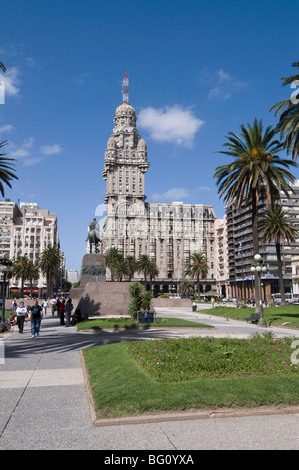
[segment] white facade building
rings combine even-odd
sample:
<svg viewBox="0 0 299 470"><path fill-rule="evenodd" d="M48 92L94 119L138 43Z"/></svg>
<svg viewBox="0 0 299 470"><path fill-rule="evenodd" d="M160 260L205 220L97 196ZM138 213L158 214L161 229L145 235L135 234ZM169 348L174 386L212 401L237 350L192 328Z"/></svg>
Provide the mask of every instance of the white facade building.
<svg viewBox="0 0 299 470"><path fill-rule="evenodd" d="M136 117L135 108L125 102L115 110L114 127L108 142L105 154L103 177L106 181L106 217L102 239L102 250L104 254L109 248L114 247L125 256L131 255L138 259L140 255L147 254L156 264L159 270L159 274L154 280L154 289L159 292L172 292L177 291L178 283L185 275L185 271L190 261L191 254L195 252L202 252L207 258L209 267L208 278L202 283L205 291L216 287L215 230L215 225L216 216L212 206L199 204L185 204L181 202L165 203L147 203L144 188L144 176L150 165L147 159L147 146L145 140L141 138L136 127Z"/></svg>
<svg viewBox="0 0 299 470"><path fill-rule="evenodd" d="M36 263L44 249L50 246L59 248L59 241L57 225L57 216L50 213L48 209L42 209L38 207L37 203L23 203L18 204L9 200L0 202L0 258L5 252L9 253L10 260L15 260L20 256L26 256L34 263ZM41 295L46 292L46 278L40 274L39 279L33 282L33 293ZM19 292L21 285L21 281L14 278L10 280L10 293ZM24 293L28 294L31 289L27 281L24 288Z"/></svg>

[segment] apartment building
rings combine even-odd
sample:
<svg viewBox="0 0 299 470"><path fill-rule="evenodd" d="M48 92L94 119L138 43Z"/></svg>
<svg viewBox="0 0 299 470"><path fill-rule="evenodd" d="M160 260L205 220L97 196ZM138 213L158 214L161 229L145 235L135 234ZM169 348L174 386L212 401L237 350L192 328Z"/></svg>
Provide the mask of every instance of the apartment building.
<svg viewBox="0 0 299 470"><path fill-rule="evenodd" d="M248 298L252 297L254 278L250 270L253 263L252 234L252 208L251 204L246 205L244 204L241 211L236 211L233 205L226 209L227 225L228 265L228 276L231 294L231 297ZM259 252L262 257L263 262L267 270L261 277L263 299L269 299L272 294L280 291L277 264L276 248L274 244L263 245L261 242ZM292 263L299 255L299 237L293 244L284 243L281 248L282 253L284 282L286 292L290 292L293 290L292 277ZM299 181L298 179L292 187L294 192L289 194L288 199L283 193L281 196L281 203L284 210L288 212L292 222L295 226L299 227ZM266 207L264 201L259 201L259 213L261 214Z"/></svg>
<svg viewBox="0 0 299 470"><path fill-rule="evenodd" d="M216 287L217 291L221 296L226 298L231 296L230 286L228 280L229 275L228 264L227 237L227 231L226 214L223 219L216 219L215 224L215 239L216 243L215 248L215 255L216 277Z"/></svg>
<svg viewBox="0 0 299 470"><path fill-rule="evenodd" d="M49 246L54 246L59 248L59 239L57 225L57 216L50 213L48 209L42 209L38 207L37 203L17 203L8 200L4 201L0 201L0 258L5 252L9 253L10 260L15 260L20 256L27 256L33 263L37 262L43 250ZM45 277L40 274L39 279L33 282L33 294L41 296L47 293ZM15 293L19 292L21 285L21 281L14 278L10 280L10 292ZM30 287L27 281L24 288L24 293L29 295ZM62 266L62 273L64 270L64 266Z"/></svg>

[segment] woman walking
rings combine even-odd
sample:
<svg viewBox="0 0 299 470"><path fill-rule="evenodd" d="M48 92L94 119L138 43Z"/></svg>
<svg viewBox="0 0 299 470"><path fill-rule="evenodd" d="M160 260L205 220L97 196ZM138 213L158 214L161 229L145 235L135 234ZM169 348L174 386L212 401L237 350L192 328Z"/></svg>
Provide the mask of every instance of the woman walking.
<svg viewBox="0 0 299 470"><path fill-rule="evenodd" d="M63 299L59 306L60 323L60 325L64 325L64 321L65 307L65 299Z"/></svg>
<svg viewBox="0 0 299 470"><path fill-rule="evenodd" d="M24 322L27 314L27 307L25 306L23 300L17 308L16 307L17 320L17 324L19 329L19 333L23 333L24 326Z"/></svg>

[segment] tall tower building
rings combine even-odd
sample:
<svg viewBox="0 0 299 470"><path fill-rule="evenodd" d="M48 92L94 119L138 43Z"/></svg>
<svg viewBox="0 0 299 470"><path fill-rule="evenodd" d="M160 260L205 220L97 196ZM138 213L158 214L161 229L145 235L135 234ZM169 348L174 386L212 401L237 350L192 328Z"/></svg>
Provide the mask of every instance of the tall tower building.
<svg viewBox="0 0 299 470"><path fill-rule="evenodd" d="M145 141L139 134L136 124L137 120L135 110L128 102L128 76L124 78L123 93L123 103L117 107L114 117L114 127L108 141L105 153L103 177L106 182L106 219L103 227L102 242L103 254L112 246L125 256L134 256L137 260L141 254L147 254L156 264L159 270L159 274L154 281L154 289L158 292L176 292L178 288L178 282L183 278L193 252L202 252L207 256L210 268L208 278L202 285L208 289L215 288L214 225L216 217L212 206L197 204L183 204L183 202L163 203L146 203L144 176L150 165L147 159L147 146ZM135 273L135 279L140 280L142 276Z"/></svg>
<svg viewBox="0 0 299 470"><path fill-rule="evenodd" d="M102 175L107 182L105 203L112 203L120 197L125 197L128 201L135 202L143 202L146 197L144 194L144 175L147 171L149 164L147 160L147 147L146 143L140 136L136 127L136 117L135 108L125 102L116 109L114 120L114 128L107 144L107 149L105 153L104 168Z"/></svg>

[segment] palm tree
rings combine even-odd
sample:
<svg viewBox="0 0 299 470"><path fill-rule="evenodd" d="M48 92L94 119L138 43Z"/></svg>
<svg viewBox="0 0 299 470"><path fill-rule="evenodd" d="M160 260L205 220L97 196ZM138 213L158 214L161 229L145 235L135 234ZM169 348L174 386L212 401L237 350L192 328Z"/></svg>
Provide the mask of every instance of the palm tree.
<svg viewBox="0 0 299 470"><path fill-rule="evenodd" d="M207 277L208 271L208 263L206 258L203 253L198 253L196 252L191 255L191 262L187 268L186 273L187 274L191 276L192 278L197 280L198 290L198 298L200 298L200 279L204 279Z"/></svg>
<svg viewBox="0 0 299 470"><path fill-rule="evenodd" d="M115 247L111 247L107 252L105 256L105 258L106 266L110 269L111 273L111 280L114 280L115 274L116 265L123 259L123 256Z"/></svg>
<svg viewBox="0 0 299 470"><path fill-rule="evenodd" d="M144 291L142 294L140 302L140 305L141 309L146 310L144 311L149 311L150 309L152 297L152 295L151 291Z"/></svg>
<svg viewBox="0 0 299 470"><path fill-rule="evenodd" d="M6 68L2 62L0 62L0 69L5 73L6 72Z"/></svg>
<svg viewBox="0 0 299 470"><path fill-rule="evenodd" d="M152 296L151 292L144 290L143 286L139 282L135 282L130 285L129 289L130 297L131 295L131 300L128 307L128 311L132 318L136 320L138 315L138 311L141 309L145 310L149 310L151 302Z"/></svg>
<svg viewBox="0 0 299 470"><path fill-rule="evenodd" d="M113 268L113 276L114 276L119 279L120 282L122 282L123 276L128 276L129 274L129 269L128 265L126 261L121 254L115 261L112 270Z"/></svg>
<svg viewBox="0 0 299 470"><path fill-rule="evenodd" d="M142 272L144 276L144 278L145 290L147 287L147 278L148 276L152 277L158 274L159 272L155 262L154 262L148 255L144 254L140 256L138 260L137 259L136 270L138 272Z"/></svg>
<svg viewBox="0 0 299 470"><path fill-rule="evenodd" d="M184 297L186 294L187 298L193 290L194 284L193 286L193 282L190 279L186 278L182 278L180 282L179 287L181 293Z"/></svg>
<svg viewBox="0 0 299 470"><path fill-rule="evenodd" d="M32 298L32 295L33 281L39 279L39 268L37 263L35 264L31 261L29 261L28 266L27 280L29 281L30 285L30 292Z"/></svg>
<svg viewBox="0 0 299 470"><path fill-rule="evenodd" d="M131 300L128 307L128 312L131 316L132 318L136 320L138 313L139 308L140 310L141 297L143 289L142 285L138 282L135 282L130 285L129 289L130 297L131 295Z"/></svg>
<svg viewBox="0 0 299 470"><path fill-rule="evenodd" d="M21 295L23 298L24 284L27 279L28 279L29 269L29 264L30 262L27 256L19 256L15 262L13 266L13 270L12 275L17 279L15 280L20 280L21 278Z"/></svg>
<svg viewBox="0 0 299 470"><path fill-rule="evenodd" d="M151 264L149 273L150 279L150 290L152 293L152 282L155 277L159 275L159 269L156 264L154 260L151 260Z"/></svg>
<svg viewBox="0 0 299 470"><path fill-rule="evenodd" d="M282 304L285 304L285 296L282 267L281 246L285 241L288 243L294 243L299 233L297 227L292 224L290 216L288 215L288 211L284 211L281 205L277 204L262 213L262 217L259 221L259 227L261 235L261 242L266 244L275 243L276 249L278 270L280 289Z"/></svg>
<svg viewBox="0 0 299 470"><path fill-rule="evenodd" d="M280 132L282 140L285 138L284 147L288 153L292 153L292 158L296 160L299 149L299 91L294 91L291 95L291 97L275 104L269 111L275 111L276 116L281 113L278 124L276 128L277 132ZM295 85L295 87L299 85L299 75L298 73L292 76L282 78L282 86L291 85ZM291 66L299 68L299 62L294 62Z"/></svg>
<svg viewBox="0 0 299 470"><path fill-rule="evenodd" d="M134 256L129 255L125 258L128 268L128 273L130 283L132 279L136 270L136 264L137 264L136 260Z"/></svg>
<svg viewBox="0 0 299 470"><path fill-rule="evenodd" d="M229 205L235 204L236 211L241 209L243 203L252 204L252 233L253 255L257 254L259 250L258 223L258 203L261 196L266 197L268 208L282 191L288 196L288 192L294 192L290 184L296 180L288 170L290 166L297 166L295 162L291 160L280 159L277 153L282 150L283 144L275 139L275 130L269 125L264 132L262 121L255 120L253 126L248 126L241 125L241 137L230 131L224 146L229 149L219 152L234 158L233 162L217 168L214 176L217 180L218 192ZM257 277L255 281L256 303L256 312L259 313L260 305L258 282Z"/></svg>
<svg viewBox="0 0 299 470"><path fill-rule="evenodd" d="M39 267L44 275L46 276L47 282L47 291L48 297L53 297L53 283L59 271L61 265L62 259L61 253L58 248L50 246L42 252L39 262Z"/></svg>
<svg viewBox="0 0 299 470"><path fill-rule="evenodd" d="M5 157L6 153L0 153L0 191L2 195L3 198L4 196L4 188L3 183L10 187L11 188L12 187L10 182L13 178L18 179L18 178L15 174L15 168L14 170L15 165L12 162L16 160L12 158L7 158ZM2 141L4 142L0 142L0 148L1 148L7 144L7 141Z"/></svg>

